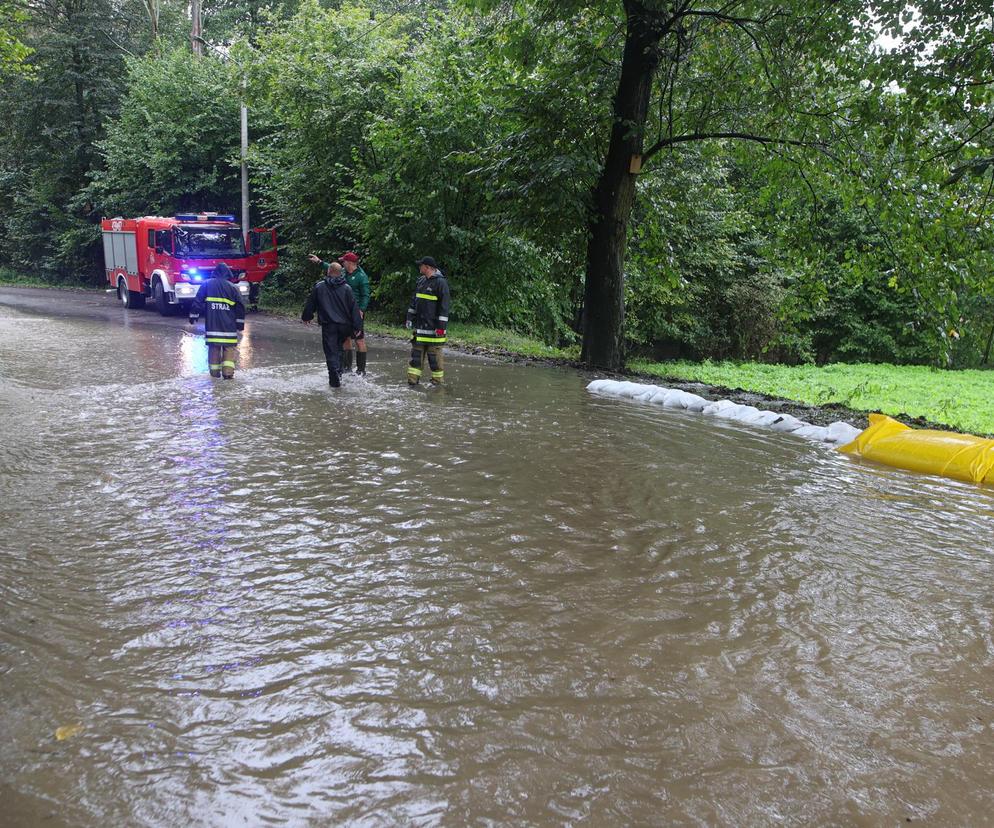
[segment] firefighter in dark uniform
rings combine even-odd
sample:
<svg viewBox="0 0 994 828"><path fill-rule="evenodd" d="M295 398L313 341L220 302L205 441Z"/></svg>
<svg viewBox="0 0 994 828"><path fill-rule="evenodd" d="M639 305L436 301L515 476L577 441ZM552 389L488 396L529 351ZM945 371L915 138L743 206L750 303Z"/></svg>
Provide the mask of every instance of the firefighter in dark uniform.
<svg viewBox="0 0 994 828"><path fill-rule="evenodd" d="M232 282L233 275L227 264L221 262L213 269L211 278L200 287L189 311L189 321L192 326L205 311L205 338L207 343L209 370L212 377L233 378L239 334L244 328L245 308L238 290Z"/></svg>
<svg viewBox="0 0 994 828"><path fill-rule="evenodd" d="M417 260L420 276L407 315L406 327L413 330L411 357L407 373L408 385L413 386L418 384L423 372L426 358L431 369L431 385L442 385L444 378L443 346L446 341L446 330L449 316L450 296L448 283L433 258L427 256Z"/></svg>
<svg viewBox="0 0 994 828"><path fill-rule="evenodd" d="M322 330L322 341L328 372L330 386L338 388L341 384L341 355L343 342L358 333L362 326L362 319L352 290L347 284L341 264L333 263L328 266L327 276L315 285L302 311L301 320L306 324L310 323L316 311Z"/></svg>

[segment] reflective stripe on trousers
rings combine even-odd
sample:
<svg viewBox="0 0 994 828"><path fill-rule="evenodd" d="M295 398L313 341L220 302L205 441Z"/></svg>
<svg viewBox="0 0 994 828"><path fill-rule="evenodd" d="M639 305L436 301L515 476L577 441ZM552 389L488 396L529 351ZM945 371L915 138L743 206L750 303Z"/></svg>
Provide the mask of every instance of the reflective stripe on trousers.
<svg viewBox="0 0 994 828"><path fill-rule="evenodd" d="M222 376L230 378L234 376L235 362L235 357L238 350L232 345L216 343L208 343L208 362L210 374L215 377Z"/></svg>
<svg viewBox="0 0 994 828"><path fill-rule="evenodd" d="M431 379L433 384L442 384L444 377L444 362L443 349L440 344L432 344L415 341L412 345L412 349L407 373L408 383L412 385L417 384L424 371L424 363L427 359L431 371Z"/></svg>

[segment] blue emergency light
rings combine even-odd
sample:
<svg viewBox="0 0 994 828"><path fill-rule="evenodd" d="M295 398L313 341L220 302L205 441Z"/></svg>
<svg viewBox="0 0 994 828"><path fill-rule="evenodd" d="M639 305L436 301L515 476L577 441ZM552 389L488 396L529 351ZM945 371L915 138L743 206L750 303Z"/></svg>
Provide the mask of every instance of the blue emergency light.
<svg viewBox="0 0 994 828"><path fill-rule="evenodd" d="M235 222L235 216L230 214L221 215L213 213L207 213L205 214L178 214L174 215L174 219L178 221L191 222L196 222L200 221L205 222L212 221Z"/></svg>

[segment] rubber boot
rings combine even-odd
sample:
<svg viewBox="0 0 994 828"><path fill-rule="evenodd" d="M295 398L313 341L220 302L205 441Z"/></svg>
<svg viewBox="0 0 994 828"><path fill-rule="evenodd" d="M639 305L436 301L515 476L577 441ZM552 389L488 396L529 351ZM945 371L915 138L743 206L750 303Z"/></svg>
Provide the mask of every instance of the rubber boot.
<svg viewBox="0 0 994 828"><path fill-rule="evenodd" d="M342 373L350 372L352 368L352 358L353 352L351 349L342 351Z"/></svg>
<svg viewBox="0 0 994 828"><path fill-rule="evenodd" d="M367 353L362 351L356 351L356 373L359 375L366 375L366 369Z"/></svg>

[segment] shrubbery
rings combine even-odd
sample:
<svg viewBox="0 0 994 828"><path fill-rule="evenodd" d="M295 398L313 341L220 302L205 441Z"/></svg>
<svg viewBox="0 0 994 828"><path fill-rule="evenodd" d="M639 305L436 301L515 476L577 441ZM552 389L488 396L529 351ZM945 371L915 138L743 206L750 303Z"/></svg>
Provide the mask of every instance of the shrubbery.
<svg viewBox="0 0 994 828"><path fill-rule="evenodd" d="M621 45L611 19L579 6L567 22L516 15L476 15L448 2L424 3L416 15L393 3L320 5L312 0L271 10L252 3L249 16L219 14L207 28L215 47L199 60L190 55L177 9L165 9L155 41L138 21L106 16L106 0L81 0L82 11L70 21L38 12L24 34L34 69L0 89L0 109L11 127L0 139L0 263L52 279L100 276L99 216L239 209L239 105L244 95L250 111L253 223L273 223L281 234L281 267L264 291L270 302L297 303L319 274L305 257L312 250L327 258L354 248L373 279L373 301L388 317L401 317L415 279L414 257L433 254L453 285L453 318L529 333L555 345L575 343L581 323L587 212L609 121L617 64L590 57L610 54ZM867 97L842 71L822 76L818 96L851 100L850 120L864 125L859 153L829 158L719 142L694 142L659 154L641 175L626 259L626 338L631 355L825 362L843 359L976 366L984 356L994 320L991 222L985 218L984 181L951 174L929 151L941 129L897 141L906 112L900 98Z"/></svg>

